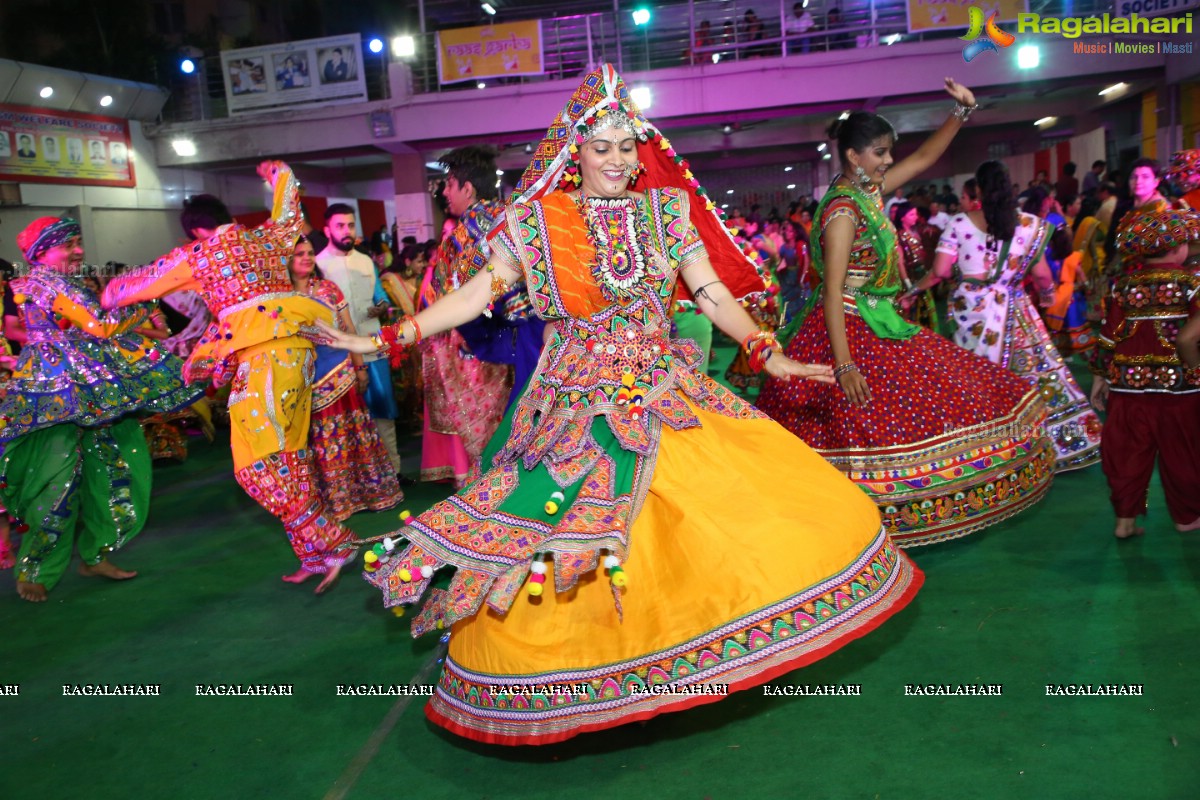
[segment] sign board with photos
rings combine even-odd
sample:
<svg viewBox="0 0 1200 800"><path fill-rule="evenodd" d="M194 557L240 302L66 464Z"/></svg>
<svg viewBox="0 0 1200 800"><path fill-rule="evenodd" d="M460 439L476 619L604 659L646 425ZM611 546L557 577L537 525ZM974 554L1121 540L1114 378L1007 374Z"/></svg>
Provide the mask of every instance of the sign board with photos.
<svg viewBox="0 0 1200 800"><path fill-rule="evenodd" d="M361 36L355 34L223 51L221 58L228 107L231 114L265 112L305 105L327 105L367 101Z"/></svg>
<svg viewBox="0 0 1200 800"><path fill-rule="evenodd" d="M132 155L128 120L74 112L0 104L0 178L26 182L121 187L134 187L136 183Z"/></svg>

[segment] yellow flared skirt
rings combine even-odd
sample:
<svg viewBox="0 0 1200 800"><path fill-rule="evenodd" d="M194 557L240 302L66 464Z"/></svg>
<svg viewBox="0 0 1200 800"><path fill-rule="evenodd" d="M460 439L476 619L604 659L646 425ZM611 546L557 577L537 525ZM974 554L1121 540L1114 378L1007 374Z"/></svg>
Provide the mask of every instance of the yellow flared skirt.
<svg viewBox="0 0 1200 800"><path fill-rule="evenodd" d="M871 499L800 440L769 419L736 420L693 407L703 426L680 431L664 428L648 496L632 528L624 588L615 591L603 573L585 577L569 592L519 597L505 616L486 608L453 626L445 668L426 714L437 723L471 739L504 744L545 743L714 700L733 690L753 686L817 659L873 628L908 602L922 581L922 574L882 531L879 513Z"/></svg>

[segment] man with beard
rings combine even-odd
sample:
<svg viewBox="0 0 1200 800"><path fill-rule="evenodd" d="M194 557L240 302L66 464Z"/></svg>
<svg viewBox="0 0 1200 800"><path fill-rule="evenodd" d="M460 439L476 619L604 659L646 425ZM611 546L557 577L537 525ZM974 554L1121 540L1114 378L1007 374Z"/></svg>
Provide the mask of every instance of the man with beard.
<svg viewBox="0 0 1200 800"><path fill-rule="evenodd" d="M323 277L336 284L343 294L355 329L361 335L368 336L378 333L380 328L379 318L386 313L388 304L371 258L355 249L357 234L355 213L352 207L343 203L334 203L326 209L324 233L328 243L315 259ZM398 413L393 390L388 358L377 355L364 356L362 370L367 374L368 384L365 399L402 486L411 483L402 476L394 421Z"/></svg>

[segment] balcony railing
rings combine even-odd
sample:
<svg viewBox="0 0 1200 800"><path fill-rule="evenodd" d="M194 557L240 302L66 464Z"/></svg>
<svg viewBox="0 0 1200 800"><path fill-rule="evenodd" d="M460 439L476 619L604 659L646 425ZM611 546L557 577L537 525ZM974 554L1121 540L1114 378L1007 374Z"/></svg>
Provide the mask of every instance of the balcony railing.
<svg viewBox="0 0 1200 800"><path fill-rule="evenodd" d="M775 58L836 50L887 46L903 42L960 37L961 29L908 34L905 0L812 0L808 9L816 26L801 35L787 24L793 16L793 0L767 0L769 7L753 0L696 0L652 8L649 24L636 26L629 12L601 12L546 19L542 22L544 72L539 75L481 79L486 86L530 83L576 77L603 62L612 62L622 71L646 71L688 65ZM228 117L219 53L213 53L202 59L203 68L186 80L177 80L162 117L168 123ZM436 32L416 36L416 55L410 59L414 94L478 89L476 81L441 85L438 75ZM1030 9L1042 14L1084 16L1113 11L1113 0L1030 0ZM368 98L379 101L388 98L387 67L388 51L376 56L364 50Z"/></svg>

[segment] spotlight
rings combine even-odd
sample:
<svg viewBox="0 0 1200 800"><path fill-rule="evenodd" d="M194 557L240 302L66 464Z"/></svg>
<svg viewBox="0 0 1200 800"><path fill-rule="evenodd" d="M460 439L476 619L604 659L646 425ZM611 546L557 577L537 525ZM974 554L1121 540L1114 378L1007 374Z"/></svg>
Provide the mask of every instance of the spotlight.
<svg viewBox="0 0 1200 800"><path fill-rule="evenodd" d="M496 10L491 4L487 2L483 2L481 5L482 10L487 14L493 16L496 14Z"/></svg>
<svg viewBox="0 0 1200 800"><path fill-rule="evenodd" d="M1099 92L1099 96L1106 96L1112 93L1123 91L1124 89L1128 88L1128 84L1123 82L1119 82L1103 89Z"/></svg>
<svg viewBox="0 0 1200 800"><path fill-rule="evenodd" d="M725 124L722 129L723 134L729 135L734 131L733 127L729 124Z"/></svg>
<svg viewBox="0 0 1200 800"><path fill-rule="evenodd" d="M1039 128L1044 127L1050 127L1057 123L1058 119L1056 116L1046 116L1035 121L1034 125Z"/></svg>
<svg viewBox="0 0 1200 800"><path fill-rule="evenodd" d="M640 26L648 24L651 18L651 11L647 8L643 7L637 9L632 12L632 18L635 25Z"/></svg>
<svg viewBox="0 0 1200 800"><path fill-rule="evenodd" d="M102 107L107 107L112 105L113 99L111 95L103 95L99 100L99 105Z"/></svg>
<svg viewBox="0 0 1200 800"><path fill-rule="evenodd" d="M721 59L720 53L712 53L712 63L715 64L719 63Z"/></svg>
<svg viewBox="0 0 1200 800"><path fill-rule="evenodd" d="M827 143L821 142L817 147L818 152L823 152L825 151L827 147Z"/></svg>
<svg viewBox="0 0 1200 800"><path fill-rule="evenodd" d="M46 99L50 98L54 92L53 88L49 86L43 86L40 91L39 94L41 98Z"/></svg>
<svg viewBox="0 0 1200 800"><path fill-rule="evenodd" d="M731 189L727 190L726 189L726 194L729 195L733 195L735 192L735 190Z"/></svg>
<svg viewBox="0 0 1200 800"><path fill-rule="evenodd" d="M850 111L844 111L839 115L838 119L842 121L847 120L850 115Z"/></svg>
<svg viewBox="0 0 1200 800"><path fill-rule="evenodd" d="M792 183L794 184L788 184L785 188L789 190L793 190L796 188L796 184Z"/></svg>
<svg viewBox="0 0 1200 800"><path fill-rule="evenodd" d="M503 176L505 172L501 169L497 168L496 171L496 175L499 176Z"/></svg>
<svg viewBox="0 0 1200 800"><path fill-rule="evenodd" d="M392 55L398 58L409 58L415 56L415 40L413 36L409 35L400 35L392 38L391 43Z"/></svg>
<svg viewBox="0 0 1200 800"><path fill-rule="evenodd" d="M1022 69L1032 69L1038 67L1040 63L1040 51L1037 45L1025 45L1018 48L1017 57L1018 67Z"/></svg>
<svg viewBox="0 0 1200 800"><path fill-rule="evenodd" d="M643 111L652 107L652 95L649 87L636 87L630 90L630 95L635 104Z"/></svg>
<svg viewBox="0 0 1200 800"><path fill-rule="evenodd" d="M785 172L789 172L793 170L793 166L785 166L783 170Z"/></svg>
<svg viewBox="0 0 1200 800"><path fill-rule="evenodd" d="M477 85L477 89L481 90L486 88L486 83L482 81L478 81L476 85Z"/></svg>
<svg viewBox="0 0 1200 800"><path fill-rule="evenodd" d="M534 152L534 148L531 143L527 143L524 148L524 152L527 154L531 154Z"/></svg>
<svg viewBox="0 0 1200 800"><path fill-rule="evenodd" d="M384 45L383 41L380 38L376 37L370 40L368 44L368 49L373 53L377 54L383 51Z"/></svg>
<svg viewBox="0 0 1200 800"><path fill-rule="evenodd" d="M884 38L884 43L889 46L899 42L902 38L901 34L896 33L888 36Z"/></svg>
<svg viewBox="0 0 1200 800"><path fill-rule="evenodd" d="M182 157L190 157L197 155L197 149L193 140L182 138L172 140L171 144L176 154Z"/></svg>
<svg viewBox="0 0 1200 800"><path fill-rule="evenodd" d="M189 58L185 58L180 61L179 68L185 74L191 74L195 72L196 66L195 62Z"/></svg>
<svg viewBox="0 0 1200 800"><path fill-rule="evenodd" d="M728 203L724 203L720 206L722 210L730 208Z"/></svg>
<svg viewBox="0 0 1200 800"><path fill-rule="evenodd" d="M825 153L822 157L823 160L830 160L831 158L831 154L827 153Z"/></svg>

